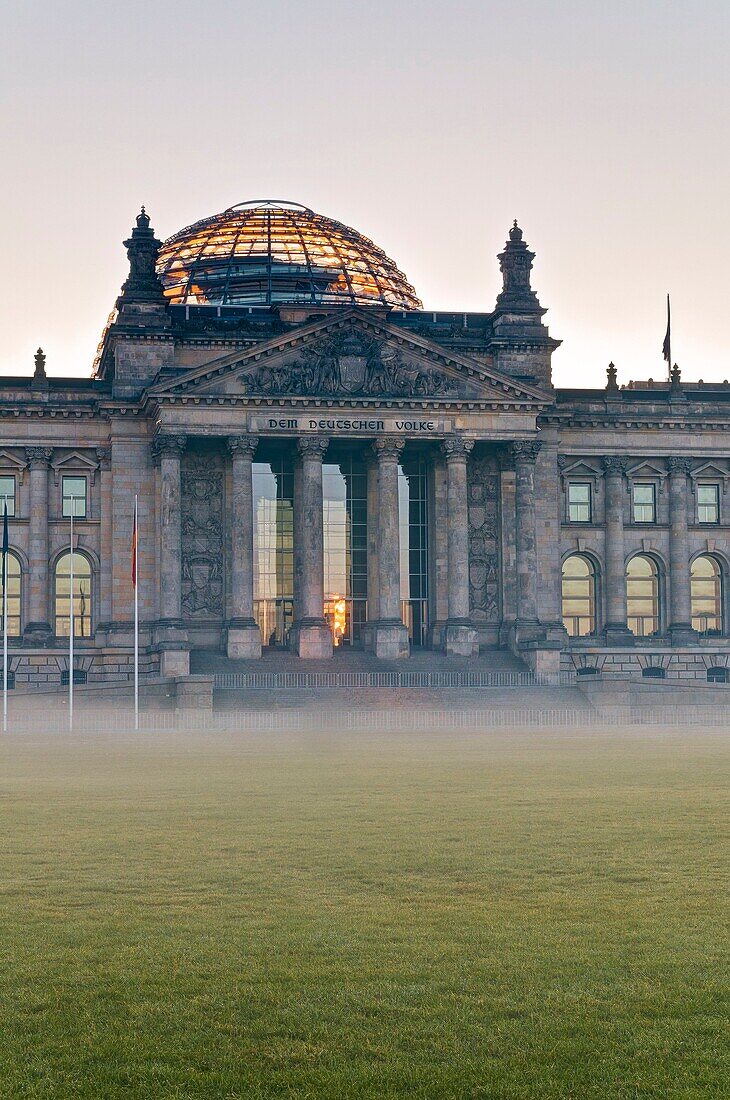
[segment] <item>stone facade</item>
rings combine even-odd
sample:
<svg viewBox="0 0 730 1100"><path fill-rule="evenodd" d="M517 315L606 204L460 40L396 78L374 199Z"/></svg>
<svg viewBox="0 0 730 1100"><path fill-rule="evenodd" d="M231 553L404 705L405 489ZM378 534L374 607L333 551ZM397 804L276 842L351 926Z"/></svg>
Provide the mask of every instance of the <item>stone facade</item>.
<svg viewBox="0 0 730 1100"><path fill-rule="evenodd" d="M130 565L133 500L138 498L138 591L144 673L173 677L188 675L191 648L214 650L233 659L260 657L275 634L264 631L254 574L261 567L254 488L256 464L283 455L292 473L291 611L282 640L303 659L330 657L339 638L327 613L326 467L362 464L366 593L364 619L348 638L386 660L405 660L416 643L468 658L489 647L508 646L537 671L569 670L580 676L717 679L727 667L730 543L730 386L683 382L633 383L619 390L611 367L605 389L554 389L549 360L558 343L549 336L530 278L533 257L515 224L500 258L504 285L493 312L461 314L355 306L171 306L154 269L159 245L144 212L126 243L131 266L91 380L46 378L41 352L30 377L0 377L0 483L10 500L10 544L19 577L10 638L15 684L53 682L67 672L68 591L62 578L70 537L68 492L84 489L74 524L74 551L85 578L77 604L76 669L92 680L130 678L134 610ZM418 556L422 589L407 608L402 580ZM419 504L403 505L403 484L423 476L427 484ZM345 505L354 531L356 504Z"/></svg>

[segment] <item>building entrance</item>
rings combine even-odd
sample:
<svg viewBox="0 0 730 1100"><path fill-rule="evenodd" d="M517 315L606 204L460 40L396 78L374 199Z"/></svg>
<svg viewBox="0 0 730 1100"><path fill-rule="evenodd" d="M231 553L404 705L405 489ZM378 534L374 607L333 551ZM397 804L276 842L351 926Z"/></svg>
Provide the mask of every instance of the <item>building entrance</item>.
<svg viewBox="0 0 730 1100"><path fill-rule="evenodd" d="M365 463L357 456L346 453L336 462L324 462L323 467L324 579L324 616L332 631L334 647L339 647L359 644L367 613L367 476Z"/></svg>

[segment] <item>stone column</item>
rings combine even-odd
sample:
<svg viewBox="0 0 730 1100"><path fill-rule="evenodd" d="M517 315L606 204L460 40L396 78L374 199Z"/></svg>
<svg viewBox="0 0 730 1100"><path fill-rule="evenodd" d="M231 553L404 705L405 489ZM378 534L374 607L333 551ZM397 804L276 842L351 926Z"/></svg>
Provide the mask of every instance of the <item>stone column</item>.
<svg viewBox="0 0 730 1100"><path fill-rule="evenodd" d="M52 448L30 447L26 449L26 459L30 468L29 481L30 510L29 519L29 585L28 620L24 632L24 642L29 645L43 645L48 643L55 631L50 622L49 609L49 550L48 527L48 473L52 452Z"/></svg>
<svg viewBox="0 0 730 1100"><path fill-rule="evenodd" d="M375 440L373 448L378 464L378 490L379 504L378 527L378 577L379 583L378 618L374 628L373 649L376 656L385 659L399 659L409 656L408 633L400 614L400 549L399 528L398 461L403 445L403 440L385 436Z"/></svg>
<svg viewBox="0 0 730 1100"><path fill-rule="evenodd" d="M161 654L161 676L180 676L189 674L189 650L181 616L182 577L181 516L181 458L187 442L186 435L158 435L153 445L155 458L159 466L160 492L160 513L158 518L159 550L160 617L155 637Z"/></svg>
<svg viewBox="0 0 730 1100"><path fill-rule="evenodd" d="M261 632L254 618L254 602L253 579L254 557L253 552L254 532L252 469L252 460L258 444L258 437L254 435L242 435L228 438L228 449L232 456L231 573L231 615L227 631L227 653L229 658L259 658L261 654Z"/></svg>
<svg viewBox="0 0 730 1100"><path fill-rule="evenodd" d="M469 583L469 529L467 487L467 458L473 447L473 441L454 436L444 440L443 448L447 465L447 527L448 549L448 616L445 633L445 650L448 655L469 657L478 653L477 635L470 618Z"/></svg>
<svg viewBox="0 0 730 1100"><path fill-rule="evenodd" d="M299 514L295 529L298 544L295 550L295 601L298 617L292 628L292 647L299 656L305 658L331 658L333 650L332 634L324 616L324 550L322 460L329 443L327 437L305 436L298 441L300 459L294 508Z"/></svg>
<svg viewBox="0 0 730 1100"><path fill-rule="evenodd" d="M669 629L673 644L684 644L696 640L696 632L692 629L690 574L688 535L688 490L687 480L691 465L689 458L671 457L667 461L669 472L669 509L670 529L669 542L670 620Z"/></svg>
<svg viewBox="0 0 730 1100"><path fill-rule="evenodd" d="M534 465L541 446L540 440L516 441L510 444L509 451L515 466L515 542L516 564L516 627L520 641L535 634L539 626L537 604L537 564L534 486Z"/></svg>
<svg viewBox="0 0 730 1100"><path fill-rule="evenodd" d="M367 467L367 620L362 631L362 643L364 648L369 650L374 648L374 626L379 616L379 585L378 552L379 509L378 490L378 465L376 457L370 449L365 455Z"/></svg>
<svg viewBox="0 0 730 1100"><path fill-rule="evenodd" d="M603 458L605 493L605 567L606 613L605 638L608 645L633 645L633 635L627 626L627 597L624 534L624 475L627 463L623 457L611 455Z"/></svg>

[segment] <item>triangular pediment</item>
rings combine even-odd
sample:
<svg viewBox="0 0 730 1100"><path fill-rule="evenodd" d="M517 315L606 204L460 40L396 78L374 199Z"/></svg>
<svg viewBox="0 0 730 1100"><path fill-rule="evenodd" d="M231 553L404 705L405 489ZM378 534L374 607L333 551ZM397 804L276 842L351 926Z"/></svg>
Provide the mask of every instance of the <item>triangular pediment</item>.
<svg viewBox="0 0 730 1100"><path fill-rule="evenodd" d="M583 459L579 459L571 461L568 459L559 461L561 476L564 478L582 478L586 480L596 480L602 476L602 471L597 464L593 464Z"/></svg>
<svg viewBox="0 0 730 1100"><path fill-rule="evenodd" d="M692 479L713 478L717 477L725 481L729 478L728 470L719 465L715 462L711 460L702 464L696 468L692 469L691 474Z"/></svg>
<svg viewBox="0 0 730 1100"><path fill-rule="evenodd" d="M658 480L662 485L667 475L666 469L650 460L642 460L627 468L626 472L628 477L632 479L638 479L645 478Z"/></svg>
<svg viewBox="0 0 730 1100"><path fill-rule="evenodd" d="M319 401L400 400L428 401L442 399L489 402L506 405L539 406L551 403L551 395L484 367L481 363L369 315L363 310L352 309L294 329L252 348L239 350L189 371L150 390L150 395L270 398L312 398Z"/></svg>

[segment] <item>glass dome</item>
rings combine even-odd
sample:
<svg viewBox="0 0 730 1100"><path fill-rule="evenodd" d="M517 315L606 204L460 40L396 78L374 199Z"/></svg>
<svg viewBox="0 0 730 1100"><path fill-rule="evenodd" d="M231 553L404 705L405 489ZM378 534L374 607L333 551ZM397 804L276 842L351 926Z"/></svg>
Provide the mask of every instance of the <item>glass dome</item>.
<svg viewBox="0 0 730 1100"><path fill-rule="evenodd" d="M297 204L268 200L238 204L179 231L162 244L156 268L170 302L176 304L265 305L286 303L381 305L406 310L423 308L416 292L393 261L373 242L351 228Z"/></svg>

